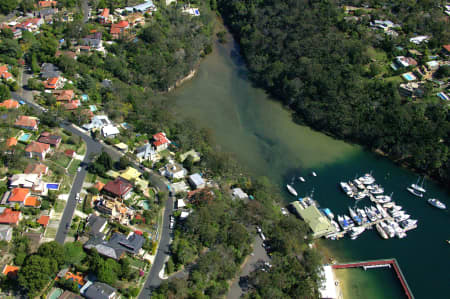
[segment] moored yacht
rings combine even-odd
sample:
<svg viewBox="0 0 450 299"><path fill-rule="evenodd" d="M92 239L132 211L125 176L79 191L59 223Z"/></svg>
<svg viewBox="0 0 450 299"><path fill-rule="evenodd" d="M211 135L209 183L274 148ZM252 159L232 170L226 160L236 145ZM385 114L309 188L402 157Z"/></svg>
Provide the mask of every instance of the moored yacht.
<svg viewBox="0 0 450 299"><path fill-rule="evenodd" d="M367 185L373 184L375 181L374 177L370 174L366 173L366 174L358 179L362 184Z"/></svg>
<svg viewBox="0 0 450 299"><path fill-rule="evenodd" d="M305 181L304 177L299 177L299 179L301 182L305 182L306 180Z"/></svg>
<svg viewBox="0 0 450 299"><path fill-rule="evenodd" d="M354 222L349 216L345 215L343 216L345 221L349 224L349 227L353 227L355 224Z"/></svg>
<svg viewBox="0 0 450 299"><path fill-rule="evenodd" d="M350 217L358 224L356 225L360 225L362 224L362 220L361 219L355 212L351 207L347 208L349 209Z"/></svg>
<svg viewBox="0 0 450 299"><path fill-rule="evenodd" d="M446 209L446 205L437 199L433 198L429 198L431 199L428 199L428 203L433 206L440 209Z"/></svg>
<svg viewBox="0 0 450 299"><path fill-rule="evenodd" d="M287 184L286 186L288 190L292 195L297 196L298 194L297 192L291 185Z"/></svg>
<svg viewBox="0 0 450 299"><path fill-rule="evenodd" d="M316 172L312 171L311 175L312 173L312 176L316 177L317 176Z"/></svg>
<svg viewBox="0 0 450 299"><path fill-rule="evenodd" d="M424 176L421 184L420 186L419 184L420 178L420 176L415 184L411 184L411 188L422 193L425 193L426 191L427 190L423 188L424 178Z"/></svg>
<svg viewBox="0 0 450 299"><path fill-rule="evenodd" d="M384 230L381 226L380 223L378 223L375 225L378 232L383 239L388 239L388 236Z"/></svg>
<svg viewBox="0 0 450 299"><path fill-rule="evenodd" d="M350 238L353 240L355 239L366 230L365 229L364 227L353 227L352 229L351 227L349 234L350 234Z"/></svg>
<svg viewBox="0 0 450 299"><path fill-rule="evenodd" d="M344 192L345 194L346 192L347 196L352 197L353 195L353 193L350 186L345 182L340 182L340 186Z"/></svg>
<svg viewBox="0 0 450 299"><path fill-rule="evenodd" d="M416 190L412 188L408 187L406 189L412 194L418 197L422 198L423 196L423 194Z"/></svg>

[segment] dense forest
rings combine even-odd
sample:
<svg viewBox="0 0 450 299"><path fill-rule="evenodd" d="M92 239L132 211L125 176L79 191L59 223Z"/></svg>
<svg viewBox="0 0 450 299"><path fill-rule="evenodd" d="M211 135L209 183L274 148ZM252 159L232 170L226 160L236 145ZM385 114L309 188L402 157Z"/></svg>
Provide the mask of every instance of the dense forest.
<svg viewBox="0 0 450 299"><path fill-rule="evenodd" d="M253 80L295 111L294 120L338 137L361 143L374 150L380 150L400 162L405 162L419 171L433 176L444 182L450 182L450 166L449 153L450 131L448 107L435 101L413 101L400 97L397 84L374 76L377 68L368 54L368 46L392 51L398 43L388 36L382 37L364 29L362 25L344 21L343 10L333 1L281 0L253 1L218 1L220 12L238 39ZM404 22L404 35L418 31L433 36L427 46L438 48L449 41L449 28L447 19L429 17L435 15L436 1L417 1L414 6L402 1L389 2L388 16L395 21ZM373 6L383 6L380 1L372 1ZM345 3L359 5L358 0ZM405 43L405 39L399 38L399 42ZM379 16L373 14L372 19Z"/></svg>

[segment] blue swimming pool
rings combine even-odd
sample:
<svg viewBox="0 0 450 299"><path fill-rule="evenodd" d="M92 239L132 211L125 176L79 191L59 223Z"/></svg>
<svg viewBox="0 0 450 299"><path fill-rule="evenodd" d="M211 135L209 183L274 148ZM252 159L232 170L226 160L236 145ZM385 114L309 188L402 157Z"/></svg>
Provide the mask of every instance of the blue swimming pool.
<svg viewBox="0 0 450 299"><path fill-rule="evenodd" d="M97 111L97 107L95 105L91 105L89 106L90 110L90 111L94 112Z"/></svg>
<svg viewBox="0 0 450 299"><path fill-rule="evenodd" d="M24 142L28 141L31 136L31 134L27 133L25 133L21 135L18 140Z"/></svg>
<svg viewBox="0 0 450 299"><path fill-rule="evenodd" d="M142 202L142 206L145 210L149 210L150 209L150 205L148 200L146 200Z"/></svg>
<svg viewBox="0 0 450 299"><path fill-rule="evenodd" d="M46 186L47 189L54 190L58 190L59 188L59 184L57 183L47 183Z"/></svg>
<svg viewBox="0 0 450 299"><path fill-rule="evenodd" d="M411 74L407 73L402 75L406 80L410 81L415 80L415 79Z"/></svg>

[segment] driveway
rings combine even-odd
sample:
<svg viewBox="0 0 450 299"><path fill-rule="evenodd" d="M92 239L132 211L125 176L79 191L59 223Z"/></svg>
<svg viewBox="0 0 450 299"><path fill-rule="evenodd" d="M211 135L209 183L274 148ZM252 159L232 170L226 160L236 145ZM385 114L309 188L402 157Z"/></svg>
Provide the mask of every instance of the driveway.
<svg viewBox="0 0 450 299"><path fill-rule="evenodd" d="M256 264L260 261L266 262L270 262L270 259L266 251L263 246L262 247L263 242L259 235L257 235L253 243L253 255L250 256L247 261L238 277L233 280L232 284L227 296L227 299L236 299L241 297L244 293L239 283L241 279L249 275L255 268Z"/></svg>

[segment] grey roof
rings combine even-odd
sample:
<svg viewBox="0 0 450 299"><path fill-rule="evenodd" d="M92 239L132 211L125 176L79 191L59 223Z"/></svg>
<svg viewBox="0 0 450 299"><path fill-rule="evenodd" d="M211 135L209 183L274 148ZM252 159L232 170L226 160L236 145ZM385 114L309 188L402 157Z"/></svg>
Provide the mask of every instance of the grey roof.
<svg viewBox="0 0 450 299"><path fill-rule="evenodd" d="M11 241L12 237L12 232L13 230L11 226L7 225L0 225L0 241L4 241L3 240L8 242Z"/></svg>
<svg viewBox="0 0 450 299"><path fill-rule="evenodd" d="M44 8L46 9L42 9L38 12L38 16L42 18L43 17L50 16L56 13L57 11L56 9L52 8Z"/></svg>
<svg viewBox="0 0 450 299"><path fill-rule="evenodd" d="M142 158L142 157L146 158L151 154L149 153L155 152L150 143L146 143L145 145L141 146L136 149L136 155L138 158Z"/></svg>
<svg viewBox="0 0 450 299"><path fill-rule="evenodd" d="M99 47L101 42L101 39L89 38L83 38L81 44L86 46Z"/></svg>
<svg viewBox="0 0 450 299"><path fill-rule="evenodd" d="M201 174L196 173L191 175L190 174L189 179L190 181L193 185L198 186L205 184L205 182L201 176L199 175Z"/></svg>
<svg viewBox="0 0 450 299"><path fill-rule="evenodd" d="M86 298L91 299L109 299L111 295L115 294L117 290L111 286L107 284L99 282L96 282L87 288L87 289L84 294Z"/></svg>
<svg viewBox="0 0 450 299"><path fill-rule="evenodd" d="M89 241L85 243L84 247L87 249L95 248L99 254L118 260L125 251L132 254L137 254L142 247L144 243L145 239L141 236L136 234L131 234L128 238L124 235L120 233L114 233L108 241L104 240L97 236L93 236Z"/></svg>
<svg viewBox="0 0 450 299"><path fill-rule="evenodd" d="M58 67L50 63L43 63L41 67L41 77L45 79L49 78L58 77L59 77L61 73L58 68Z"/></svg>
<svg viewBox="0 0 450 299"><path fill-rule="evenodd" d="M92 214L88 219L87 223L91 228L90 234L91 233L95 235L99 235L103 236L102 232L101 231L104 226L107 222L108 221L104 218L103 217Z"/></svg>

